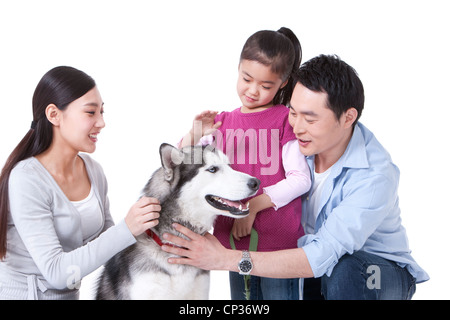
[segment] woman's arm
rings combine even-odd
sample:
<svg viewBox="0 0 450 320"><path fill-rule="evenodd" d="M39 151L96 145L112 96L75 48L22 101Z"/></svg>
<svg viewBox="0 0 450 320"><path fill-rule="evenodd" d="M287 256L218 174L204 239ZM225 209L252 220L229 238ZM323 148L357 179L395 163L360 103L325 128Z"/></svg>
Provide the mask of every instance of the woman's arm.
<svg viewBox="0 0 450 320"><path fill-rule="evenodd" d="M136 242L133 234L144 232L146 228L153 226L158 222L152 220L159 217L160 204L155 204L153 199L142 199L132 206L126 218L116 225L111 227L93 240L79 247L75 247L79 242L76 231L69 214L63 214L71 208L61 207L54 208L55 203L51 195L51 190L43 183L38 174L28 170L13 170L9 181L10 211L12 220L28 253L45 279L56 289L64 289L73 283L68 283L75 268L80 279L98 268L115 254ZM58 215L58 220L54 217Z"/></svg>

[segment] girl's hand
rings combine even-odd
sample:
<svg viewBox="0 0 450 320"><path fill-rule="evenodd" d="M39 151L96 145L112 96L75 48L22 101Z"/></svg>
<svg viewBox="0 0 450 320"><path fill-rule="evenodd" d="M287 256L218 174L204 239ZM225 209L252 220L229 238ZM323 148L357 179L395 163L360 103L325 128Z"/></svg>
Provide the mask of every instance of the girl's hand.
<svg viewBox="0 0 450 320"><path fill-rule="evenodd" d="M192 128L190 133L193 134L197 132L201 132L202 136L208 135L213 133L216 129L220 127L222 123L220 122L214 123L215 118L218 113L217 111L213 111L207 110L208 111L204 111L198 115L195 116L193 124L193 128ZM195 127L200 125L200 128Z"/></svg>
<svg viewBox="0 0 450 320"><path fill-rule="evenodd" d="M202 112L201 114L195 116L191 130L186 135L181 142L179 147L181 148L186 146L195 145L197 144L201 137L211 134L221 126L222 122L214 123L214 119L218 112L216 111L208 111L210 110Z"/></svg>
<svg viewBox="0 0 450 320"><path fill-rule="evenodd" d="M235 220L231 231L234 238L239 242L242 238L251 234L251 231L257 212L252 212L251 208L248 216L244 218L236 219Z"/></svg>
<svg viewBox="0 0 450 320"><path fill-rule="evenodd" d="M146 197L142 197L131 207L125 219L125 223L126 223L130 231L135 237L141 234L147 230L157 225L159 222L158 220L161 207L158 200L154 198Z"/></svg>
<svg viewBox="0 0 450 320"><path fill-rule="evenodd" d="M238 241L243 237L250 235L253 224L257 214L263 210L274 206L270 198L267 194L263 193L253 198L248 202L248 206L250 210L250 212L248 216L244 218L238 219L235 220L232 229L232 234L234 238Z"/></svg>

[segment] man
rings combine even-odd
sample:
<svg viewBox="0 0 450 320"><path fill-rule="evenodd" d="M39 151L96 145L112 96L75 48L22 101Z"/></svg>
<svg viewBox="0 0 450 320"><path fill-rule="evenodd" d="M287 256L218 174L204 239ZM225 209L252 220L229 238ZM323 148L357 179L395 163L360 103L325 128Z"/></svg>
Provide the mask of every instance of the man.
<svg viewBox="0 0 450 320"><path fill-rule="evenodd" d="M301 152L306 156L311 172L313 184L311 190L303 198L303 223L307 234L298 241L299 248L273 252L247 252L227 250L211 235L200 236L179 225L175 227L188 237L190 241L165 234L166 239L175 243L183 248L164 247L166 251L176 254L184 258L170 258L171 263L188 264L209 270L216 269L227 270L267 277L289 278L296 277L321 279L310 282L305 279L306 293L310 298L311 287L319 285L324 299L410 299L415 291L415 284L429 279L428 274L411 258L406 232L401 223L397 192L400 173L388 154L371 132L358 121L364 106L364 93L363 86L355 70L337 57L321 55L305 63L295 74L296 84L291 98L289 119L297 138Z"/></svg>

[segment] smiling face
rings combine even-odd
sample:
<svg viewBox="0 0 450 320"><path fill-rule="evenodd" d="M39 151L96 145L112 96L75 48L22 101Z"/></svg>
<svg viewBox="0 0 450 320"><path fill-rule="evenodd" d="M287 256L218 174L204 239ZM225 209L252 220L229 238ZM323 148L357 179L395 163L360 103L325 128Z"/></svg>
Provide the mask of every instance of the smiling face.
<svg viewBox="0 0 450 320"><path fill-rule="evenodd" d="M270 66L266 66L256 61L246 60L241 60L239 67L239 75L237 85L237 89L238 95L242 103L241 111L244 113L259 112L272 106L272 102L274 97L278 91L285 83L283 84L280 76L272 72Z"/></svg>
<svg viewBox="0 0 450 320"><path fill-rule="evenodd" d="M289 106L290 110L289 117L289 122L292 127L298 141L301 152L307 156L316 155L316 172L322 172L335 163L344 152L351 137L352 131L352 125L356 118L357 112L354 108L349 108L338 120L332 110L327 106L328 100L327 93L311 91L298 82L294 89Z"/></svg>
<svg viewBox="0 0 450 320"><path fill-rule="evenodd" d="M84 95L71 103L67 107L64 111L59 110L53 105L49 105L47 108L48 119L54 126L54 142L59 144L76 153L81 152L86 152L91 153L95 151L98 138L97 136L105 125L103 118L103 101L96 86Z"/></svg>

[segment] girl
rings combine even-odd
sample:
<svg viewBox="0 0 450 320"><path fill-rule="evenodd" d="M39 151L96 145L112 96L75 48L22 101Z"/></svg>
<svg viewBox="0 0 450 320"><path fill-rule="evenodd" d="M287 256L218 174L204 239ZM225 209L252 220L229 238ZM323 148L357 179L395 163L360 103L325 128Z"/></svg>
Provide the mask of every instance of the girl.
<svg viewBox="0 0 450 320"><path fill-rule="evenodd" d="M77 299L81 278L98 268L114 255L135 242L135 237L157 224L160 208L157 199L142 198L132 206L124 220L115 226L110 215L106 180L101 167L87 155L78 152L94 153L99 133L106 126L103 117L103 102L94 80L83 72L70 67L57 67L45 74L37 86L33 98L33 118L31 128L9 157L0 175L0 299Z"/></svg>
<svg viewBox="0 0 450 320"><path fill-rule="evenodd" d="M301 47L297 38L289 28L282 28L277 31L259 31L252 35L245 44L240 57L237 91L243 106L233 111L221 113L206 111L195 117L193 129L182 139L181 146L196 144L201 135L201 144L212 143L227 154L234 169L247 173L261 179L261 188L257 195L248 201L250 212L248 217L236 220L225 217L218 217L214 227L214 234L225 247L230 248L232 244L239 250L249 250L250 243L255 242L250 235L253 227L258 233L257 251L272 251L297 247L297 241L304 233L301 224L301 195L309 190L311 184L309 171L305 158L300 152L297 141L288 121L289 110L286 106L293 89L291 73L299 67L301 60ZM250 282L250 299L299 299L298 279L271 279L252 276ZM238 274L230 272L231 299L244 299L244 278ZM214 132L213 136L207 134Z"/></svg>

